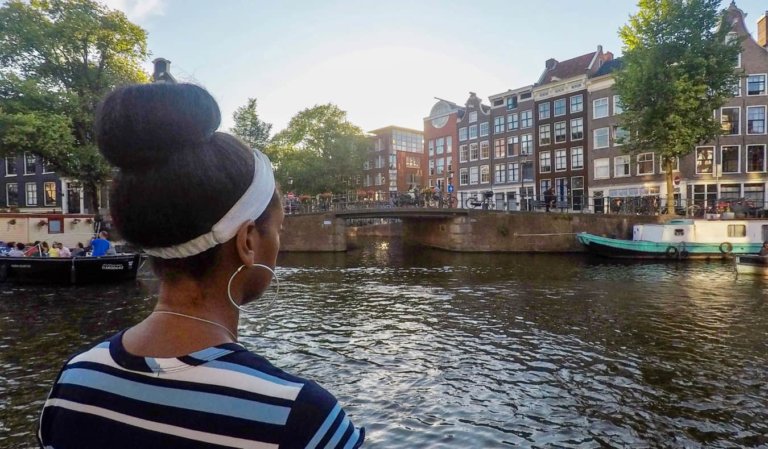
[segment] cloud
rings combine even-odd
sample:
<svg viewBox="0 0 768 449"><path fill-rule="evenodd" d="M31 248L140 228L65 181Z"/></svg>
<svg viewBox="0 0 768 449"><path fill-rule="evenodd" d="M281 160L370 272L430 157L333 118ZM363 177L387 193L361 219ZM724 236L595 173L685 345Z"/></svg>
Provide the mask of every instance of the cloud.
<svg viewBox="0 0 768 449"><path fill-rule="evenodd" d="M134 21L143 19L152 15L163 15L166 4L166 0L102 0L108 7L122 11L126 14L129 19Z"/></svg>

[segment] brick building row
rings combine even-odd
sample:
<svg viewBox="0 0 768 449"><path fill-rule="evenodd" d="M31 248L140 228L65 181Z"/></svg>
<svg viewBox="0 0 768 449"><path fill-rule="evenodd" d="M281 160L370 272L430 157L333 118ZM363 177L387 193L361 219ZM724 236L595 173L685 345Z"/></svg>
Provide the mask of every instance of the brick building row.
<svg viewBox="0 0 768 449"><path fill-rule="evenodd" d="M725 133L715 141L699 146L688 156L676 162L675 191L668 193L662 163L652 151L635 155L625 154L618 142L624 131L618 126L622 103L615 92L613 74L621 65L621 60L599 46L594 51L563 61L548 59L541 75L533 84L490 95L487 104L473 91L462 105L439 98L424 121L420 167L415 169L415 161L395 162L394 170L399 180L366 178L366 188L386 187L382 191L407 190L411 185L434 186L454 191L462 205L469 196L491 190L497 208L518 209L535 206L551 188L559 203L575 211L608 212L612 200L645 197L664 197L673 193L682 205L697 204L705 208L711 207L719 198L747 198L758 205L765 205L768 171L766 160L767 130L768 23L765 15L758 20L757 40L747 30L743 13L733 2L726 12L734 34L742 39L742 51L736 69L744 73L732 99L715 113L721 122ZM377 159L369 160L367 174L372 174L370 167ZM419 131L408 130L418 141ZM388 133L386 128L375 133Z"/></svg>

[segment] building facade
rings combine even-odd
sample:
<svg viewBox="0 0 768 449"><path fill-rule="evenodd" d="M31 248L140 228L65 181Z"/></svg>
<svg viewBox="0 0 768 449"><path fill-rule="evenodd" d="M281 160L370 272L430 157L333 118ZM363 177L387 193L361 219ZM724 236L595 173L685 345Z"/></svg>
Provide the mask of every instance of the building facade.
<svg viewBox="0 0 768 449"><path fill-rule="evenodd" d="M25 153L19 156L4 158L2 167L3 197L0 201L0 207L16 210L22 212L61 211L63 202L62 182L50 167L32 153Z"/></svg>
<svg viewBox="0 0 768 449"><path fill-rule="evenodd" d="M464 114L464 108L452 102L445 100L439 100L432 108L428 117L424 118L424 141L426 158L423 158L422 172L426 174L426 187L435 187L445 192L454 191L456 186L455 174L458 173L458 159L457 154L458 132L457 123Z"/></svg>
<svg viewBox="0 0 768 449"><path fill-rule="evenodd" d="M370 131L372 141L368 159L364 162L363 173L363 186L368 191L374 192L375 198L380 200L387 199L395 192L403 192L423 186L426 180L422 169L424 152L424 140L422 131L395 126L391 126Z"/></svg>
<svg viewBox="0 0 768 449"><path fill-rule="evenodd" d="M483 192L491 189L491 151L490 147L491 137L490 107L482 103L482 99L470 91L470 95L465 104L465 114L457 121L458 133L459 157L458 167L459 173L459 181L457 191L458 207L462 207L470 196L479 195Z"/></svg>
<svg viewBox="0 0 768 449"><path fill-rule="evenodd" d="M535 159L536 193L539 199L543 199L546 192L551 191L559 204L566 204L570 210L581 211L587 204L586 196L588 191L589 181L586 165L589 149L587 136L590 132L588 124L587 80L599 70L603 64L613 59L612 53L603 51L602 46L598 46L597 51L585 54L562 62L552 59L546 60L545 69L533 90L536 122L536 148Z"/></svg>

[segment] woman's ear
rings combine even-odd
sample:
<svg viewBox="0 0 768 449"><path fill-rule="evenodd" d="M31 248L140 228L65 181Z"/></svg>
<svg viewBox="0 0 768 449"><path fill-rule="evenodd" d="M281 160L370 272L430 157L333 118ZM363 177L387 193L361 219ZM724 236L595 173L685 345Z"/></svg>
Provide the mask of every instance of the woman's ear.
<svg viewBox="0 0 768 449"><path fill-rule="evenodd" d="M243 265L250 266L256 262L256 258L259 234L253 221L249 220L241 225L236 234L236 249L240 260Z"/></svg>

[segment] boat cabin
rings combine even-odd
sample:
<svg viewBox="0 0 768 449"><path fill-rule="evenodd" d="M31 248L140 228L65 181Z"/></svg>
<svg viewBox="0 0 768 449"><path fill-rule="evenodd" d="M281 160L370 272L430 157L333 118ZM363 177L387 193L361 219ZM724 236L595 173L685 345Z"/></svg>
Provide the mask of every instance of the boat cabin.
<svg viewBox="0 0 768 449"><path fill-rule="evenodd" d="M711 243L728 242L739 243L762 242L768 240L768 223L764 220L709 220L675 219L663 224L652 224L634 225L633 230L633 240L638 241L680 243L686 242L695 243Z"/></svg>

